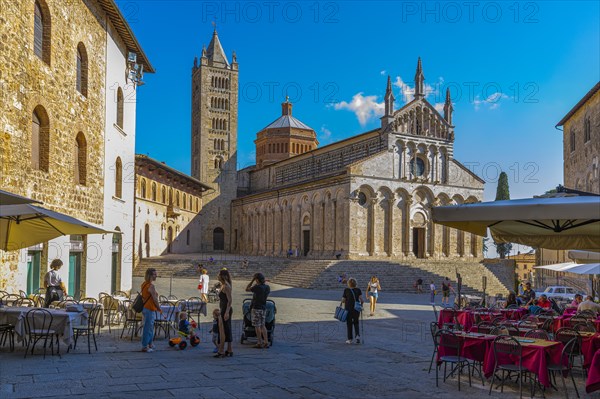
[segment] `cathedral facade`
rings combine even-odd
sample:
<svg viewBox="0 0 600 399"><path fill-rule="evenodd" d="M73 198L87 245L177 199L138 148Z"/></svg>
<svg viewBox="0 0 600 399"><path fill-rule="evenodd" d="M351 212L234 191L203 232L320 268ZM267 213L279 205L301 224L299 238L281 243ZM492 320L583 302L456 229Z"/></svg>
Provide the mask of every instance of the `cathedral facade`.
<svg viewBox="0 0 600 399"><path fill-rule="evenodd" d="M417 65L414 100L394 111L394 97L389 77L385 97L385 113L378 128L320 148L314 130L291 114L293 106L287 99L282 105L282 115L259 132L255 141L257 164L234 173L237 132L237 62L229 65L215 32L208 50L204 50L199 67L195 61L193 85L199 74L207 93L198 96L196 86L193 87L192 154L193 176L214 188L214 194L204 195L205 238L213 244L212 250L223 250L244 255L286 256L290 250L299 256L330 258L338 254L347 259L482 258L482 241L480 237L434 224L431 219L432 206L482 201L484 181L454 159L454 132L452 102L448 91L442 116L425 98L423 72L420 58ZM209 83L221 75L230 81L221 89L213 88ZM225 98L225 109L213 107L213 101ZM218 246L222 228L224 240L222 248Z"/></svg>

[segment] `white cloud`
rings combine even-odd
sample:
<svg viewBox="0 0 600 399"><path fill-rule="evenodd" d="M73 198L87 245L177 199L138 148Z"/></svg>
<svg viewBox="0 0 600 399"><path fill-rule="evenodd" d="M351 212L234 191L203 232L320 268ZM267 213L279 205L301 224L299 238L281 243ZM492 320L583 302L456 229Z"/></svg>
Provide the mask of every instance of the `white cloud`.
<svg viewBox="0 0 600 399"><path fill-rule="evenodd" d="M320 131L319 140L321 145L328 144L332 142L332 132L325 126L327 125L322 125Z"/></svg>
<svg viewBox="0 0 600 399"><path fill-rule="evenodd" d="M436 103L435 102L434 107L439 113L443 113L443 111L445 103Z"/></svg>
<svg viewBox="0 0 600 399"><path fill-rule="evenodd" d="M342 101L338 103L333 104L334 110L341 110L345 109L354 112L358 119L361 126L365 126L370 120L383 115L384 111L384 102L378 103L376 95L368 96L364 96L362 92L361 92L354 95L351 102Z"/></svg>
<svg viewBox="0 0 600 399"><path fill-rule="evenodd" d="M399 75L392 84L400 89L402 98L405 103L409 102L413 100L415 91L414 86L412 87L405 82L403 80ZM434 95L434 99L438 99L441 92L441 88L444 82L444 77L438 77L438 81L433 85L425 84L425 97L429 98Z"/></svg>
<svg viewBox="0 0 600 399"><path fill-rule="evenodd" d="M384 76L385 74L386 76L387 71L386 70L382 70L381 72L380 70L380 75Z"/></svg>
<svg viewBox="0 0 600 399"><path fill-rule="evenodd" d="M473 101L473 103L475 110L479 110L482 105L487 107L490 111L496 109L500 106L501 100L508 99L512 97L500 92L495 92L487 97L486 99L481 100L479 95L476 95Z"/></svg>

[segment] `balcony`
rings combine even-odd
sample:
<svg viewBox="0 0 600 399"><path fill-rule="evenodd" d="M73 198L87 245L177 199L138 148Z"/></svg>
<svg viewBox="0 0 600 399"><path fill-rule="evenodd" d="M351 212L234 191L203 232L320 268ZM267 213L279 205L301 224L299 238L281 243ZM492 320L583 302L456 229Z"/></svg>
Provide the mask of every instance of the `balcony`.
<svg viewBox="0 0 600 399"><path fill-rule="evenodd" d="M176 207L172 205L168 205L167 208L167 218L176 218L181 215L181 211L179 207Z"/></svg>

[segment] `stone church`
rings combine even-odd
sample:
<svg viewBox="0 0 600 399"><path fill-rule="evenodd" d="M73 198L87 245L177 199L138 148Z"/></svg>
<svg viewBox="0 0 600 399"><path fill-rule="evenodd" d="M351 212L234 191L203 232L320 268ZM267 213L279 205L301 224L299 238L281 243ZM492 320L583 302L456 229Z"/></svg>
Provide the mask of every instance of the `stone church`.
<svg viewBox="0 0 600 399"><path fill-rule="evenodd" d="M455 131L452 102L448 90L442 115L426 100L422 64L420 58L416 67L414 99L399 109L394 109L394 96L389 76L385 96L385 110L380 127L320 148L315 130L293 116L293 106L287 99L282 105L282 114L256 134L256 165L236 172L238 84L238 64L234 53L230 64L215 30L208 48L203 49L200 60L194 60L192 75L192 176L215 189L203 196L204 205L200 214L203 227L202 238L207 251L221 250L242 255L286 256L288 251L315 258L331 258L339 254L346 259L407 259L418 258L479 260L482 256L482 241L479 237L435 224L431 221L431 206L482 201L484 182L453 157Z"/></svg>

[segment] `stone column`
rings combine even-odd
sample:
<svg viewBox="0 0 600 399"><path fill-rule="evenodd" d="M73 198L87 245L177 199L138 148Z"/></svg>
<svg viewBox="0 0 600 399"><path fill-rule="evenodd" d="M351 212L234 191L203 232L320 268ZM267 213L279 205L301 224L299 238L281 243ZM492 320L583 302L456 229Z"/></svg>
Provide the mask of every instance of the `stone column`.
<svg viewBox="0 0 600 399"><path fill-rule="evenodd" d="M293 224L293 209L292 205L288 205L289 221L289 229L288 233L289 239L289 248L294 249L293 246L292 236Z"/></svg>
<svg viewBox="0 0 600 399"><path fill-rule="evenodd" d="M406 257L410 257L412 250L410 247L410 210L412 203L412 198L407 198L405 206L405 219L403 229L403 252Z"/></svg>
<svg viewBox="0 0 600 399"><path fill-rule="evenodd" d="M337 245L337 199L333 198L335 199L332 199L333 209L333 245L334 253L338 250Z"/></svg>
<svg viewBox="0 0 600 399"><path fill-rule="evenodd" d="M397 198L396 193L392 193L388 201L388 243L388 256L395 256L394 239L394 216Z"/></svg>
<svg viewBox="0 0 600 399"><path fill-rule="evenodd" d="M298 205L299 215L299 219L298 238L298 242L297 246L300 254L302 250L302 233L303 229L302 216L302 205Z"/></svg>
<svg viewBox="0 0 600 399"><path fill-rule="evenodd" d="M311 213L310 217L311 221L310 226L310 249L309 254L310 252L311 256L314 251L314 245L315 239L314 241L315 233L315 206L314 202L311 202Z"/></svg>
<svg viewBox="0 0 600 399"><path fill-rule="evenodd" d="M325 239L326 241L325 232L325 201L324 199L321 203L321 213L322 211L321 220L321 249L321 255L323 256L325 252Z"/></svg>
<svg viewBox="0 0 600 399"><path fill-rule="evenodd" d="M431 181L434 183L439 180L438 167L439 163L438 160L438 156L439 152L438 152L437 148L436 148L433 153L432 171Z"/></svg>
<svg viewBox="0 0 600 399"><path fill-rule="evenodd" d="M280 233L280 255L285 255L285 251L287 251L287 248L283 248L285 247L284 239L285 235L284 230L285 210L283 206L281 206L280 209L280 229L279 227Z"/></svg>
<svg viewBox="0 0 600 399"><path fill-rule="evenodd" d="M368 251L370 256L374 256L376 247L375 242L375 207L378 202L378 197L370 199L369 207L368 222L368 227L371 227L366 230L368 230L370 242L369 250Z"/></svg>
<svg viewBox="0 0 600 399"><path fill-rule="evenodd" d="M276 224L275 215L276 217L276 210L274 206L272 209L272 216L271 214L272 220L272 237L271 254L274 255L275 255L275 247L276 245L275 240L276 234L275 230Z"/></svg>

